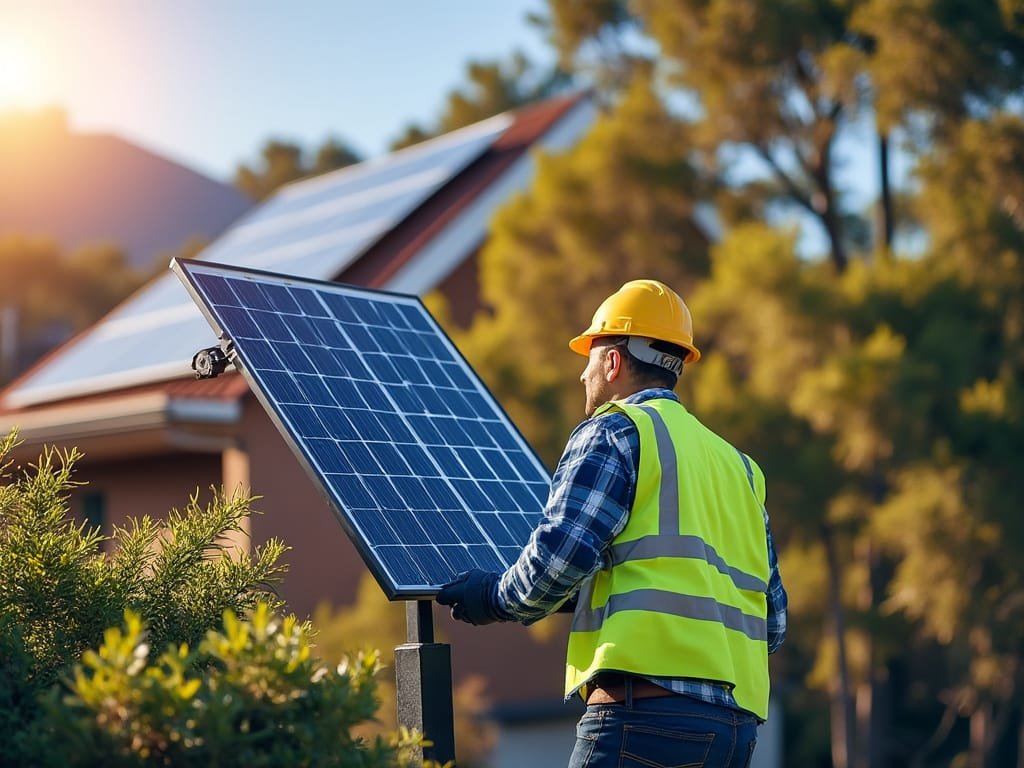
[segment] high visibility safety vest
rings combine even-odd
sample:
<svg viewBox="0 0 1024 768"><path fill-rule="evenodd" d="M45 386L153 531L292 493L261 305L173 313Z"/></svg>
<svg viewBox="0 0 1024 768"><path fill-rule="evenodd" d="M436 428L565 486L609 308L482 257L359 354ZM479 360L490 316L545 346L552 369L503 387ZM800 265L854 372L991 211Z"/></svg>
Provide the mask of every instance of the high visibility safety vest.
<svg viewBox="0 0 1024 768"><path fill-rule="evenodd" d="M764 476L754 462L704 426L679 403L669 399L656 399L637 404L609 403L596 410L595 417L615 410L629 417L639 431L640 457L635 500L626 526L610 545L610 561L581 588L568 645L566 687L567 697L600 670L619 671L660 678L685 678L716 681L730 686L737 705L767 720L769 685L767 662L767 595L769 571L764 511Z"/></svg>

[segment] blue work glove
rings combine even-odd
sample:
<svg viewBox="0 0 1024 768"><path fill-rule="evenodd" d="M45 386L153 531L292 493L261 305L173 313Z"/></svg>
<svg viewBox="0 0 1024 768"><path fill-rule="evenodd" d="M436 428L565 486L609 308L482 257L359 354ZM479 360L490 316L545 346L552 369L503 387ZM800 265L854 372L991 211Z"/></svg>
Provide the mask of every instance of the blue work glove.
<svg viewBox="0 0 1024 768"><path fill-rule="evenodd" d="M441 588L436 597L437 604L451 606L451 614L453 618L475 625L484 625L503 620L497 611L495 603L496 585L500 575L475 569L460 574L451 582Z"/></svg>

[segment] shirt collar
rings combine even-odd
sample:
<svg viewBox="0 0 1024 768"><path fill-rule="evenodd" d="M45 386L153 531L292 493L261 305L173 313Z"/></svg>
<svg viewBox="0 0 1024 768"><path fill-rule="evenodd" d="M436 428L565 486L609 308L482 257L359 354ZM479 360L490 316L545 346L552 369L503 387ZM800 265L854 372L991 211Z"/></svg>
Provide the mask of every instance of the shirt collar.
<svg viewBox="0 0 1024 768"><path fill-rule="evenodd" d="M678 396L671 390L663 388L649 388L634 393L630 395L622 401L629 404L641 403L654 399L670 399L679 402Z"/></svg>

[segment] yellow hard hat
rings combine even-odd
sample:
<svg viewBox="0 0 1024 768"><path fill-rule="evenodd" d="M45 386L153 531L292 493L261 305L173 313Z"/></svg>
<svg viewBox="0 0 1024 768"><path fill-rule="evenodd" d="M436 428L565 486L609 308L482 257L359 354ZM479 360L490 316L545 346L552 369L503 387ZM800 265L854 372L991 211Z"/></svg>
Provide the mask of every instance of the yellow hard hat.
<svg viewBox="0 0 1024 768"><path fill-rule="evenodd" d="M605 336L637 336L670 343L682 347L689 352L684 361L691 364L700 360L701 352L693 345L692 317L681 297L663 283L653 280L641 279L627 282L615 293L604 300L595 313L589 328L569 342L570 349L583 356L588 356L594 338Z"/></svg>

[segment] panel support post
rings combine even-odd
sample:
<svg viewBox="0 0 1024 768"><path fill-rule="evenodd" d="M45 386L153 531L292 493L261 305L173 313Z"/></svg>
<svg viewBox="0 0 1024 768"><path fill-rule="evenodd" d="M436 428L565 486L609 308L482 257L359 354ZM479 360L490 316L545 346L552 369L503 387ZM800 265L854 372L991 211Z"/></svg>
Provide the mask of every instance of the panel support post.
<svg viewBox="0 0 1024 768"><path fill-rule="evenodd" d="M433 629L432 602L428 600L406 601L407 642L395 649L398 725L421 731L432 745L422 750L422 758L444 764L455 759L451 661L450 645L434 642Z"/></svg>

